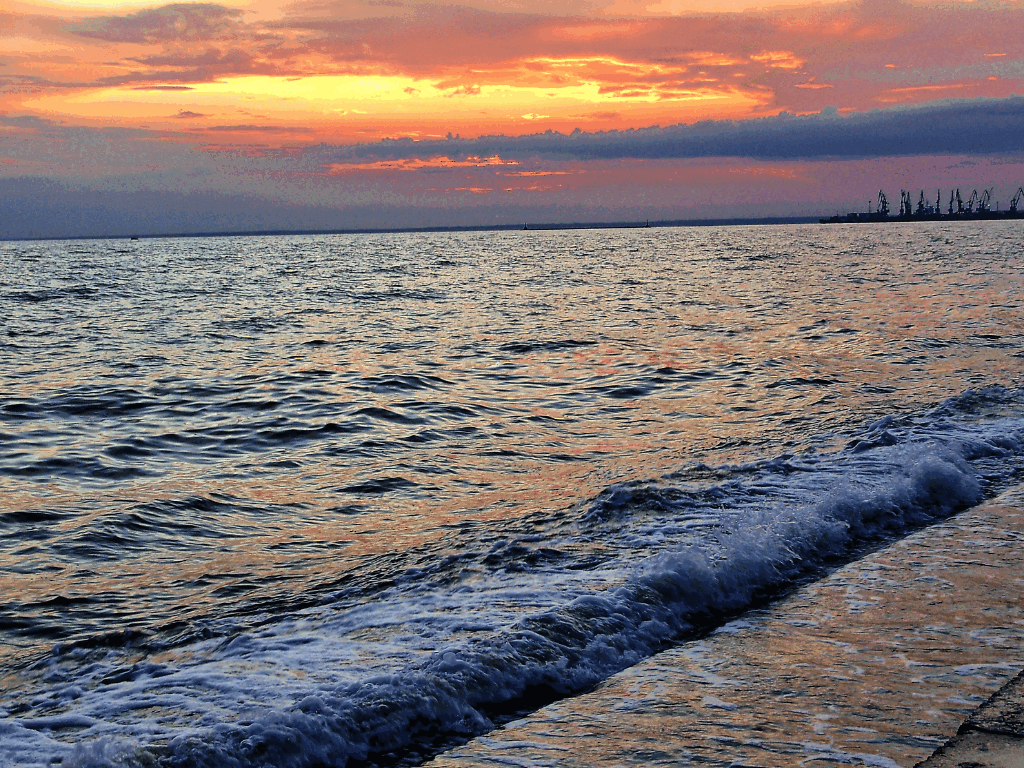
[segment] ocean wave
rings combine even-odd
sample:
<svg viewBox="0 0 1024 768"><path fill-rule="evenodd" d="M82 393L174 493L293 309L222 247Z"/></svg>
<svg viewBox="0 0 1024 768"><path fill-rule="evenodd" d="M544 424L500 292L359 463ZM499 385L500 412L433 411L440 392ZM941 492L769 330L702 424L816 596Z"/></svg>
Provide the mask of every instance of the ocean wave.
<svg viewBox="0 0 1024 768"><path fill-rule="evenodd" d="M140 667L121 678L111 677L89 707L66 708L85 738L64 753L64 765L79 768L116 764L179 767L344 765L350 761L411 762L489 730L514 715L584 689L682 639L697 636L876 543L980 502L999 477L978 467L996 460L1006 473L1024 449L1024 421L1015 416L975 418L1018 397L1001 389L968 393L944 403L925 417L879 419L837 453L779 457L743 465L712 467L698 465L652 482L613 485L582 512L570 527L577 535L615 538L623 549L636 544L649 555L616 572L621 576L606 588L575 590L545 609L524 612L503 627L486 619L468 639L443 641L438 650L394 656L408 660L382 672L351 678L346 668L322 669L316 683L291 682L261 704L250 702L245 716L227 704L258 676L225 682L225 664L272 668L278 662L319 666L318 653L341 625L312 623L260 635L247 632L205 650L190 664L156 670ZM131 707L182 705L182 690L205 691L207 715L153 740L110 733L105 720L131 700ZM525 562L531 574L564 574L572 553L540 539L496 544L483 564L504 579ZM54 726L52 716L13 720L26 733L37 734ZM459 602L459 581L455 580L450 601ZM435 605L436 620L442 624L444 611ZM651 545L652 528L662 545ZM700 515L713 507L721 514ZM356 616L337 621L360 623ZM428 588L439 584L434 572Z"/></svg>

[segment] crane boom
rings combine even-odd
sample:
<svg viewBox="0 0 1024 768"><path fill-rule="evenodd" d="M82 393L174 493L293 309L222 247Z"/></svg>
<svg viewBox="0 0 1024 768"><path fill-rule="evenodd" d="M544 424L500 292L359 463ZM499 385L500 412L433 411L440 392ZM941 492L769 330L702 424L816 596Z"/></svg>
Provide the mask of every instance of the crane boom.
<svg viewBox="0 0 1024 768"><path fill-rule="evenodd" d="M1024 197L1024 188L1019 188L1017 192L1011 200L1009 205L1009 209L1012 213L1016 213L1018 206Z"/></svg>

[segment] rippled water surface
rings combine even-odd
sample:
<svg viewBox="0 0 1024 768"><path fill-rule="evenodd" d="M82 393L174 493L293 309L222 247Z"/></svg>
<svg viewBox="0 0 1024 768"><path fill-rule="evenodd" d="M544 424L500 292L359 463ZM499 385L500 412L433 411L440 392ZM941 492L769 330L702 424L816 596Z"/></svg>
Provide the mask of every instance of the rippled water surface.
<svg viewBox="0 0 1024 768"><path fill-rule="evenodd" d="M526 617L628 581L636 563L750 508L760 494L779 501L814 492L852 464L843 453L874 420L893 415L862 443L881 449L945 430L945 415L922 417L946 398L959 397L955 418L1017 418L1024 354L1020 226L1013 222L898 225L802 226L0 243L0 675L26 691L4 704L8 717L38 715L20 677L55 647L114 650L125 664L171 652L206 658L202 644L257 631L295 635L294 621L325 625L387 603L389 619L346 623L347 641L317 651L334 665L332 684L497 633ZM92 650L60 674L83 691L99 684L80 669L99 658ZM975 470L983 494L1018 471L1005 463ZM69 745L103 718L94 712L85 720L52 738ZM985 441L1016 455L1017 422ZM181 703L174 727L193 727L203 706ZM977 499L971 488L953 493L952 508ZM631 524L601 529L627 507ZM739 488L727 484L752 472L762 479ZM806 463L770 470L794 455ZM686 495L689 513L672 506Z"/></svg>

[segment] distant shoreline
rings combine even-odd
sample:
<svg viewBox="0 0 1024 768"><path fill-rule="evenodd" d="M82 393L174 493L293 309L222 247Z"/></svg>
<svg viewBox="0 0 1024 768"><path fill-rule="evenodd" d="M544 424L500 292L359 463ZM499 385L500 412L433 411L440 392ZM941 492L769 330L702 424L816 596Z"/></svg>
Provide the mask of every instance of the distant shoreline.
<svg viewBox="0 0 1024 768"><path fill-rule="evenodd" d="M801 216L794 217L734 218L712 219L654 220L648 223L632 221L608 222L538 223L480 225L378 228L299 229L291 230L278 229L270 230L233 230L187 233L166 233L146 234L140 233L72 236L0 237L3 242L31 242L61 240L120 240L139 239L235 237L358 234L390 234L447 232L525 231L537 231L582 230L601 229L638 229L651 228L758 225L819 223L820 216Z"/></svg>
<svg viewBox="0 0 1024 768"><path fill-rule="evenodd" d="M508 231L553 231L664 228L760 225L813 224L906 223L920 222L1003 221L1024 218L1024 214L994 213L988 216L967 216L881 217L864 214L850 214L826 218L818 216L743 218L661 220L639 223L634 221L616 222L524 223L526 227L517 224L470 225L376 228L237 230L210 231L192 233L118 234L61 236L9 237L0 235L0 242L86 241L97 240L139 240L193 238L321 235L385 234Z"/></svg>

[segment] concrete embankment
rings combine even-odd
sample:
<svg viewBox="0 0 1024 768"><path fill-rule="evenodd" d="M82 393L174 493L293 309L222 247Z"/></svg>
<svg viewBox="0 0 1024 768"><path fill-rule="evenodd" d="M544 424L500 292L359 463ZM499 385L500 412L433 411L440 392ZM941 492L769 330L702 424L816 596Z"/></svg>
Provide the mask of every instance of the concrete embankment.
<svg viewBox="0 0 1024 768"><path fill-rule="evenodd" d="M927 759L917 764L916 768L1024 768L1024 672L1021 672L975 711L961 726L956 735Z"/></svg>

